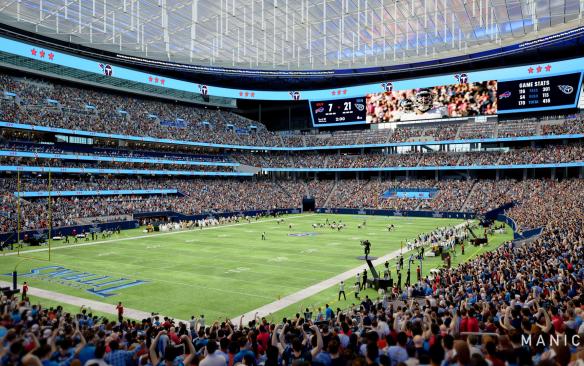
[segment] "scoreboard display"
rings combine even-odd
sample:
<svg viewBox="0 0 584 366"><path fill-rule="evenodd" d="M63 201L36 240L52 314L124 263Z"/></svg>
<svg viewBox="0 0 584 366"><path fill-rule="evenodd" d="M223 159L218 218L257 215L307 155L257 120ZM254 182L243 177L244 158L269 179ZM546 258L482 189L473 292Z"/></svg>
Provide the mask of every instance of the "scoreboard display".
<svg viewBox="0 0 584 366"><path fill-rule="evenodd" d="M345 124L363 124L366 120L366 110L365 97L360 98L355 98L339 99L324 101L311 101L311 107L313 120L315 126L319 126Z"/></svg>
<svg viewBox="0 0 584 366"><path fill-rule="evenodd" d="M579 89L581 73L574 73L562 75L530 79L507 81L498 82L498 89L497 96L499 113L527 111L535 109L548 108L567 107L574 106L579 93Z"/></svg>

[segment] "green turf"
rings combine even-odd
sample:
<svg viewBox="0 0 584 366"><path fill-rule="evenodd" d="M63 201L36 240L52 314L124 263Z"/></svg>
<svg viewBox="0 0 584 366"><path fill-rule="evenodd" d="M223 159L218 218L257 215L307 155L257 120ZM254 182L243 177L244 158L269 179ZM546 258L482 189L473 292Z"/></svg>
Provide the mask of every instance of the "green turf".
<svg viewBox="0 0 584 366"><path fill-rule="evenodd" d="M186 320L192 315L204 314L209 319L232 317L239 315L360 265L356 257L361 254L360 240L368 238L373 244L371 255L380 256L399 249L401 242L439 227L457 224L461 220L451 219L305 214L286 216L284 224L278 224L272 219L193 231L164 234L144 234L139 230L126 231L106 243L80 247L52 250L50 263L47 251L23 253L31 259L14 256L0 257L0 273L9 274L17 264L20 275L36 268L51 265L62 266L72 270L148 282L144 284L116 291L114 296L102 298L88 292L93 286L42 276L28 277L27 281L33 286L62 293L113 304L122 300L126 307L151 312L158 312ZM328 229L313 229L312 224L327 219L344 221L349 227L339 232ZM331 299L336 293L336 289L328 289L306 301L313 304ZM288 234L314 232L318 235L293 237ZM388 233L386 228L389 222L396 226L395 232ZM364 220L368 220L364 229L356 228ZM266 232L267 240L261 241L261 232ZM130 240L118 240L122 238L134 238Z"/></svg>

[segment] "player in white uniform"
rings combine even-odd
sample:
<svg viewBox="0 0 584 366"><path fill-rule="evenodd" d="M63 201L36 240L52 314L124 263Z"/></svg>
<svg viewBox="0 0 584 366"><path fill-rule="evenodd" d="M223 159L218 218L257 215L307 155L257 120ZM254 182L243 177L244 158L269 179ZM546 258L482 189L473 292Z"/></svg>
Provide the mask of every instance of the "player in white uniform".
<svg viewBox="0 0 584 366"><path fill-rule="evenodd" d="M438 105L434 105L432 93L426 89L421 89L416 93L414 102L407 98L400 101L400 105L402 112L398 114L396 120L401 121L407 121L431 119L437 119L445 117L448 117L448 110L446 106Z"/></svg>

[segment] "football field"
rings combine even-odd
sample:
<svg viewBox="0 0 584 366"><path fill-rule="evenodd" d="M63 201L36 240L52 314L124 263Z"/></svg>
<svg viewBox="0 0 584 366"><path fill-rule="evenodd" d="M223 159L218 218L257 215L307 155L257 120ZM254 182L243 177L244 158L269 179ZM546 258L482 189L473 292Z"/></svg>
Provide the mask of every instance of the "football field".
<svg viewBox="0 0 584 366"><path fill-rule="evenodd" d="M204 314L207 319L232 318L276 301L281 298L362 265L363 261L356 259L363 253L359 240L369 239L372 243L371 255L380 257L400 249L401 243L440 227L455 225L463 221L454 219L308 214L284 216L284 223L278 223L274 218L179 232L144 234L141 229L125 231L109 240L80 241L76 244L53 244L50 255L44 246L40 251L30 247L22 251L20 255L0 255L0 271L2 281L11 281L11 273L16 268L19 274L19 284L26 280L31 286L77 297L114 304L121 300L127 308L159 313L182 319ZM276 316L293 315L303 306L317 307L329 302L336 307L347 307L352 301L353 274L347 281L347 301L336 302L337 286L325 289L277 312ZM497 246L513 237L510 229L507 233L494 236L486 248L468 248L464 256L456 257L454 264ZM345 223L347 227L340 231L324 228L313 228L314 223L325 223L326 219ZM442 265L439 258L424 260L424 272ZM394 224L395 231L387 232L388 224ZM372 297L377 295L373 290L368 290ZM266 241L261 238L263 231L266 235ZM415 277L415 266L411 271Z"/></svg>

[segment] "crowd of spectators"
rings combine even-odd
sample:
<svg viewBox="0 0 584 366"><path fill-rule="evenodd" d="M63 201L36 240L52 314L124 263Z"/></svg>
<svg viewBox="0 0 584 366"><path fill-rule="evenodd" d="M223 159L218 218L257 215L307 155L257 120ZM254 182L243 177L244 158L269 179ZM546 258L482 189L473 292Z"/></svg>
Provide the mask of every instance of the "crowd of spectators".
<svg viewBox="0 0 584 366"><path fill-rule="evenodd" d="M51 202L52 227L59 227L79 224L85 218L94 218L105 216L129 215L139 212L155 212L172 211L188 215L218 212L226 212L247 210L283 208L298 207L298 202L292 203L289 194L276 183L258 180L241 181L233 179L218 180L206 179L150 179L140 180L132 177L128 179L98 178L78 181L75 191L117 189L177 189L179 194L155 195L79 196L61 197L52 197ZM48 198L21 199L21 230L41 229L48 227ZM17 182L14 177L1 181L10 191L3 191L0 209L0 230L4 232L16 230L18 209L15 194L17 190ZM22 179L21 190L48 191L48 182L46 178ZM52 179L51 183L53 191L75 187L75 179Z"/></svg>
<svg viewBox="0 0 584 366"><path fill-rule="evenodd" d="M339 208L447 211L483 213L511 202L518 203L510 213L522 230L545 225L545 216L553 214L551 210L539 210L545 202L557 204L558 197L565 197L565 206L573 206L581 203L583 183L581 179L560 181L540 179L516 180L509 179L497 180L396 180L374 179L367 180L345 179L336 181L326 180L273 180L200 179L138 178L87 177L83 178L54 178L51 183L53 192L70 190L81 191L128 189L176 189L179 194L161 195L141 195L58 197L54 196L52 200L53 227L76 225L84 218L91 217L129 215L138 212L172 211L190 215L212 212L232 212L246 210L284 208L299 208L304 196L314 196L319 207ZM0 230L4 232L14 230L16 226L17 202L15 195L18 189L16 178L2 178L0 182L6 189L1 201ZM38 229L47 227L47 198L22 198L21 203L22 229ZM385 198L384 193L391 189L408 189L414 188L435 190L436 194L427 199L411 198ZM47 177L22 178L20 188L21 192L48 191ZM572 192L568 196L561 192Z"/></svg>
<svg viewBox="0 0 584 366"><path fill-rule="evenodd" d="M180 321L155 315L141 321L132 321L121 316L116 320L102 319L83 307L78 314L67 314L61 307L47 308L18 296L2 296L0 304L0 365L5 366L103 365L110 366L142 365L285 366L363 366L440 365L579 366L584 358L584 216L582 210L582 180L549 183L550 193L566 190L578 195L573 205L565 205L567 199L558 194L552 200L538 200L519 206L528 216L544 208L550 213L542 235L534 241L522 243L508 243L452 268L441 268L431 276L421 277L406 285L402 283L391 292L381 292L378 298L363 297L351 308L334 310L328 306L324 312L307 311L278 321L263 313L247 323L219 319L206 323L203 318ZM397 278L396 267L390 266L392 277Z"/></svg>
<svg viewBox="0 0 584 366"><path fill-rule="evenodd" d="M453 140L457 138L511 137L547 134L582 133L584 129L581 116L558 117L557 121L522 120L517 121L458 123L430 123L424 126L407 125L381 130L323 132L315 135L282 134L271 132L261 123L250 120L231 112L201 108L188 105L115 94L110 92L95 90L4 75L0 75L0 88L7 93L0 101L0 119L11 122L29 123L34 125L110 133L202 142L260 146L321 146L399 142L415 140ZM474 105L488 113L489 87L472 97L463 91L453 91L453 88L464 88L464 85L437 88L437 95L446 96L452 101L446 108L450 116L467 115L458 111L462 108L468 111L475 111Z"/></svg>
<svg viewBox="0 0 584 366"><path fill-rule="evenodd" d="M66 154L83 155L118 158L142 158L156 160L174 160L179 162L230 162L229 156L222 154L196 154L192 152L168 151L169 146L165 146L159 150L148 149L144 148L97 147L91 146L86 147L75 145L61 143L53 144L41 144L29 142L13 141L14 142L0 143L0 151L7 151L58 154Z"/></svg>
<svg viewBox="0 0 584 366"><path fill-rule="evenodd" d="M539 148L524 148L494 151L450 152L411 152L396 154L390 154L372 153L364 154L306 153L291 153L239 154L232 156L233 160L252 166L266 168L372 168L379 167L454 166L500 165L580 162L584 157L584 147L580 144L572 144L568 145L556 145Z"/></svg>

